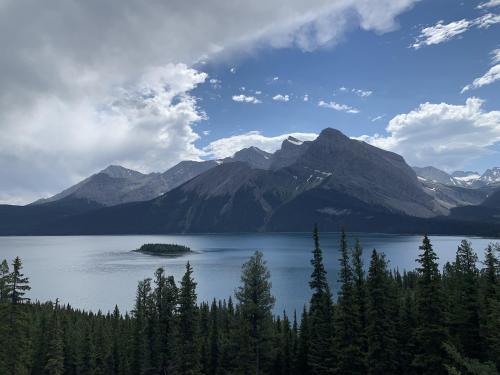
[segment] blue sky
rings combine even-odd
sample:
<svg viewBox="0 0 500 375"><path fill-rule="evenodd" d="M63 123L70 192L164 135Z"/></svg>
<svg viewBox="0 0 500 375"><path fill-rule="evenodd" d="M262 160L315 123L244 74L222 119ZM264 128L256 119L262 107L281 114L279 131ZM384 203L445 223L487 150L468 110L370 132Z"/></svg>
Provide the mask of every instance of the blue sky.
<svg viewBox="0 0 500 375"><path fill-rule="evenodd" d="M210 134L199 139L199 145L203 147L220 138L257 130L268 136L297 132L317 132L326 127L334 127L353 137L376 133L384 134L389 121L398 114L410 112L424 102L463 105L467 97L478 97L484 100L485 111L500 110L500 81L462 94L461 89L475 78L483 75L491 65L490 52L500 47L500 25L494 25L486 29L473 28L461 35L446 42L415 49L411 47L423 27L434 25L442 19L444 23L479 17L486 12L476 8L482 2L432 1L426 0L418 3L409 11L398 17L399 29L382 34L356 29L348 32L336 45L312 51L303 51L297 48L261 49L248 56L237 54L234 58L226 57L221 61L207 61L197 66L218 82L215 86L208 81L192 92L201 99L199 104L210 118L197 126ZM498 164L498 154L491 154L465 163L462 168L482 170ZM359 113L347 113L317 106L320 100L327 102L333 101L358 109ZM231 96L242 94L258 98L262 102L258 104L235 102ZM279 94L289 96L289 102L273 101L272 97ZM371 91L371 95L363 97L353 90ZM307 93L309 101L302 100ZM500 150L492 145L491 150Z"/></svg>
<svg viewBox="0 0 500 375"><path fill-rule="evenodd" d="M335 127L348 135L402 155L410 165L432 165L450 171L467 168L481 172L500 163L500 0L287 0L197 0L190 2L182 0L106 0L83 0L50 2L5 0L0 4L0 48L5 52L0 60L0 203L26 203L55 193L114 163L146 173L168 169L180 161L225 157L244 147L254 145L273 152L289 134L312 140L324 127Z"/></svg>

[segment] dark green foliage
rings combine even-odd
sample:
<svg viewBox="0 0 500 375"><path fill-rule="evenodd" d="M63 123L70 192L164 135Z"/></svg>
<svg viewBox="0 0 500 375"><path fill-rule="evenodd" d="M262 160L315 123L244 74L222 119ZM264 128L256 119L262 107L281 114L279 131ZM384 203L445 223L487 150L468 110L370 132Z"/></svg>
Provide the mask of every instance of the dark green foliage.
<svg viewBox="0 0 500 375"><path fill-rule="evenodd" d="M242 375L259 373L264 375L359 374L415 375L424 374L472 374L489 375L498 374L500 355L500 305L498 245L491 245L486 250L484 262L481 267L469 243L461 242L455 261L446 265L442 275L437 265L437 258L427 236L422 243L418 271L391 271L383 254L373 251L366 277L362 262L362 250L359 242L349 251L345 234L341 237L338 301L333 303L326 275L318 234L315 229L311 280L312 296L309 306L305 306L298 322L295 313L292 320L284 313L278 316L271 315L274 301L271 291L270 275L261 253L256 253L243 267L241 286L235 291L238 303L228 300L197 303L193 270L188 263L183 280L179 284L160 267L152 278L139 282L133 313L122 315L116 306L112 313L92 313L50 303L32 303L27 299L29 288L28 279L22 275L22 262L16 258L10 273L7 262L0 263L0 338L0 374L131 375L164 374Z"/></svg>
<svg viewBox="0 0 500 375"><path fill-rule="evenodd" d="M368 348L367 355L367 360L368 374L378 375L389 374L397 374L397 345L395 319L397 312L395 309L395 297L392 290L390 277L384 255L380 254L373 250L367 278L367 326L366 331Z"/></svg>
<svg viewBox="0 0 500 375"><path fill-rule="evenodd" d="M191 252L190 248L186 246L174 244L162 244L157 243L153 244L146 244L142 245L139 249L133 251L154 255L174 255L186 253Z"/></svg>
<svg viewBox="0 0 500 375"><path fill-rule="evenodd" d="M313 256L311 263L313 267L310 283L312 294L308 316L309 346L308 350L307 363L310 373L315 375L330 374L334 372L335 362L333 344L333 306L331 294L326 275L326 271L323 264L322 251L320 247L317 227L315 226L313 234L314 243Z"/></svg>
<svg viewBox="0 0 500 375"><path fill-rule="evenodd" d="M200 373L200 357L198 341L198 322L199 312L196 303L196 284L192 276L193 271L188 261L186 267L186 271L182 279L179 294L179 303L178 312L179 316L178 333L176 356L176 372L181 375L194 375Z"/></svg>
<svg viewBox="0 0 500 375"><path fill-rule="evenodd" d="M260 369L266 367L265 361L270 348L272 333L271 328L272 324L272 309L276 300L271 293L270 275L261 252L257 251L242 267L241 285L236 292L236 297L240 303L242 319L245 326L243 329L248 334L249 344L250 355L255 374L260 374Z"/></svg>
<svg viewBox="0 0 500 375"><path fill-rule="evenodd" d="M361 309L360 292L363 287L362 270L356 269L356 285L349 257L349 253L345 231L342 230L340 244L340 280L339 278L340 288L337 303L335 325L335 346L337 354L337 371L342 374L346 373L362 375L366 373L365 365L363 355L363 347ZM356 262L362 261L357 258ZM356 266L361 267L358 263Z"/></svg>
<svg viewBox="0 0 500 375"><path fill-rule="evenodd" d="M437 256L433 249L429 239L426 235L420 248L421 253L416 261L420 264L417 270L419 276L416 291L416 308L417 322L415 332L415 336L417 351L413 363L418 372L422 374L437 375L446 373L444 366L446 357L442 344L448 340L447 327L445 316L445 310L441 276L438 269Z"/></svg>

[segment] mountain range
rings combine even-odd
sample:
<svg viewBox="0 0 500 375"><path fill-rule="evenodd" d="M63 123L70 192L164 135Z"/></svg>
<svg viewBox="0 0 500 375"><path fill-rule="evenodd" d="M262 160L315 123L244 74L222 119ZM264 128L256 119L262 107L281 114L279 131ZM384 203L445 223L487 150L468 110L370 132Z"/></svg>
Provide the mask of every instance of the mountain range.
<svg viewBox="0 0 500 375"><path fill-rule="evenodd" d="M327 128L313 141L304 142L292 137L284 140L280 149L272 154L254 147L241 150L229 158L207 161L185 161L162 173L145 174L118 166L111 166L52 197L39 200L27 206L0 205L0 234L108 234L281 231L308 231L315 222L324 230L337 230L342 226L351 231L370 231L400 233L444 233L498 235L500 230L500 168L493 168L482 175L472 172L455 172L450 174L433 167L411 168L400 155L377 148L362 141L351 139L335 129Z"/></svg>

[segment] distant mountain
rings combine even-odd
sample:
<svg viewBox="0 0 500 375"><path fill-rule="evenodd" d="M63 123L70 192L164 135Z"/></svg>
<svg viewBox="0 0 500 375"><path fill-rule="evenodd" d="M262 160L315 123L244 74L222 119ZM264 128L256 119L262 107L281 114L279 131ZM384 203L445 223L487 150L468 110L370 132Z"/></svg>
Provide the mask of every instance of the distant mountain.
<svg viewBox="0 0 500 375"><path fill-rule="evenodd" d="M223 162L242 162L247 163L250 167L260 169L269 169L273 158L273 154L264 151L256 147L251 146L253 147L245 148L235 153L232 157L224 159Z"/></svg>
<svg viewBox="0 0 500 375"><path fill-rule="evenodd" d="M451 179L458 178L432 167L411 169L401 156L349 138L337 130L328 128L322 131L315 141L302 142L291 137L283 141L281 149L271 154L254 147L247 148L224 160L200 162L190 161L182 162L165 172L146 175L119 167L110 167L72 187L52 201L26 207L0 206L0 234L115 234L192 232L298 231L309 230L315 222L325 230L337 230L344 225L349 230L400 233L462 233L490 235L500 233L499 212L495 184L473 188L453 185ZM118 199L129 199L125 203L113 204Z"/></svg>
<svg viewBox="0 0 500 375"><path fill-rule="evenodd" d="M413 167L417 175L424 181L438 183L449 186L458 186L470 188L477 188L494 185L500 185L500 168L498 167L486 170L482 175L477 172L471 171L456 171L450 174L431 166L426 167Z"/></svg>
<svg viewBox="0 0 500 375"><path fill-rule="evenodd" d="M303 142L291 136L290 136L285 140L283 141L280 149L274 153L273 158L271 165L271 169L275 170L289 166L296 162L298 158L304 154L308 149L311 142L309 141Z"/></svg>
<svg viewBox="0 0 500 375"><path fill-rule="evenodd" d="M413 169L418 176L423 179L432 182L436 182L445 185L462 186L462 183L449 174L437 168L430 166L425 167L413 167Z"/></svg>
<svg viewBox="0 0 500 375"><path fill-rule="evenodd" d="M202 162L192 161L183 161L163 173L157 173L143 174L139 172L119 166L112 165L78 183L75 185L49 198L39 200L31 204L33 205L44 204L58 201L65 198L80 199L91 201L99 205L108 206L131 202L151 200L176 187L203 172L217 165L217 161L206 161Z"/></svg>
<svg viewBox="0 0 500 375"><path fill-rule="evenodd" d="M496 184L500 184L500 167L496 167L491 169L487 169L480 179L482 182L488 185L493 184L498 185Z"/></svg>

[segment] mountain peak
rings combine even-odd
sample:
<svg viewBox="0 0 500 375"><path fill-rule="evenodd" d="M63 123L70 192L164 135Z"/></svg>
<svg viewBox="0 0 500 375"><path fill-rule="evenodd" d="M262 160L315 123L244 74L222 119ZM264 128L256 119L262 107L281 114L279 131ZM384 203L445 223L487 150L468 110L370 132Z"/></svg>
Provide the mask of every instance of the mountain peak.
<svg viewBox="0 0 500 375"><path fill-rule="evenodd" d="M109 165L109 166L99 172L99 174L105 174L113 178L127 178L134 177L143 176L143 174L139 172L134 170L128 169L119 165Z"/></svg>
<svg viewBox="0 0 500 375"><path fill-rule="evenodd" d="M323 129L320 133L317 139L328 139L335 138L344 139L348 139L348 137L340 131L340 130L328 127L328 128Z"/></svg>

